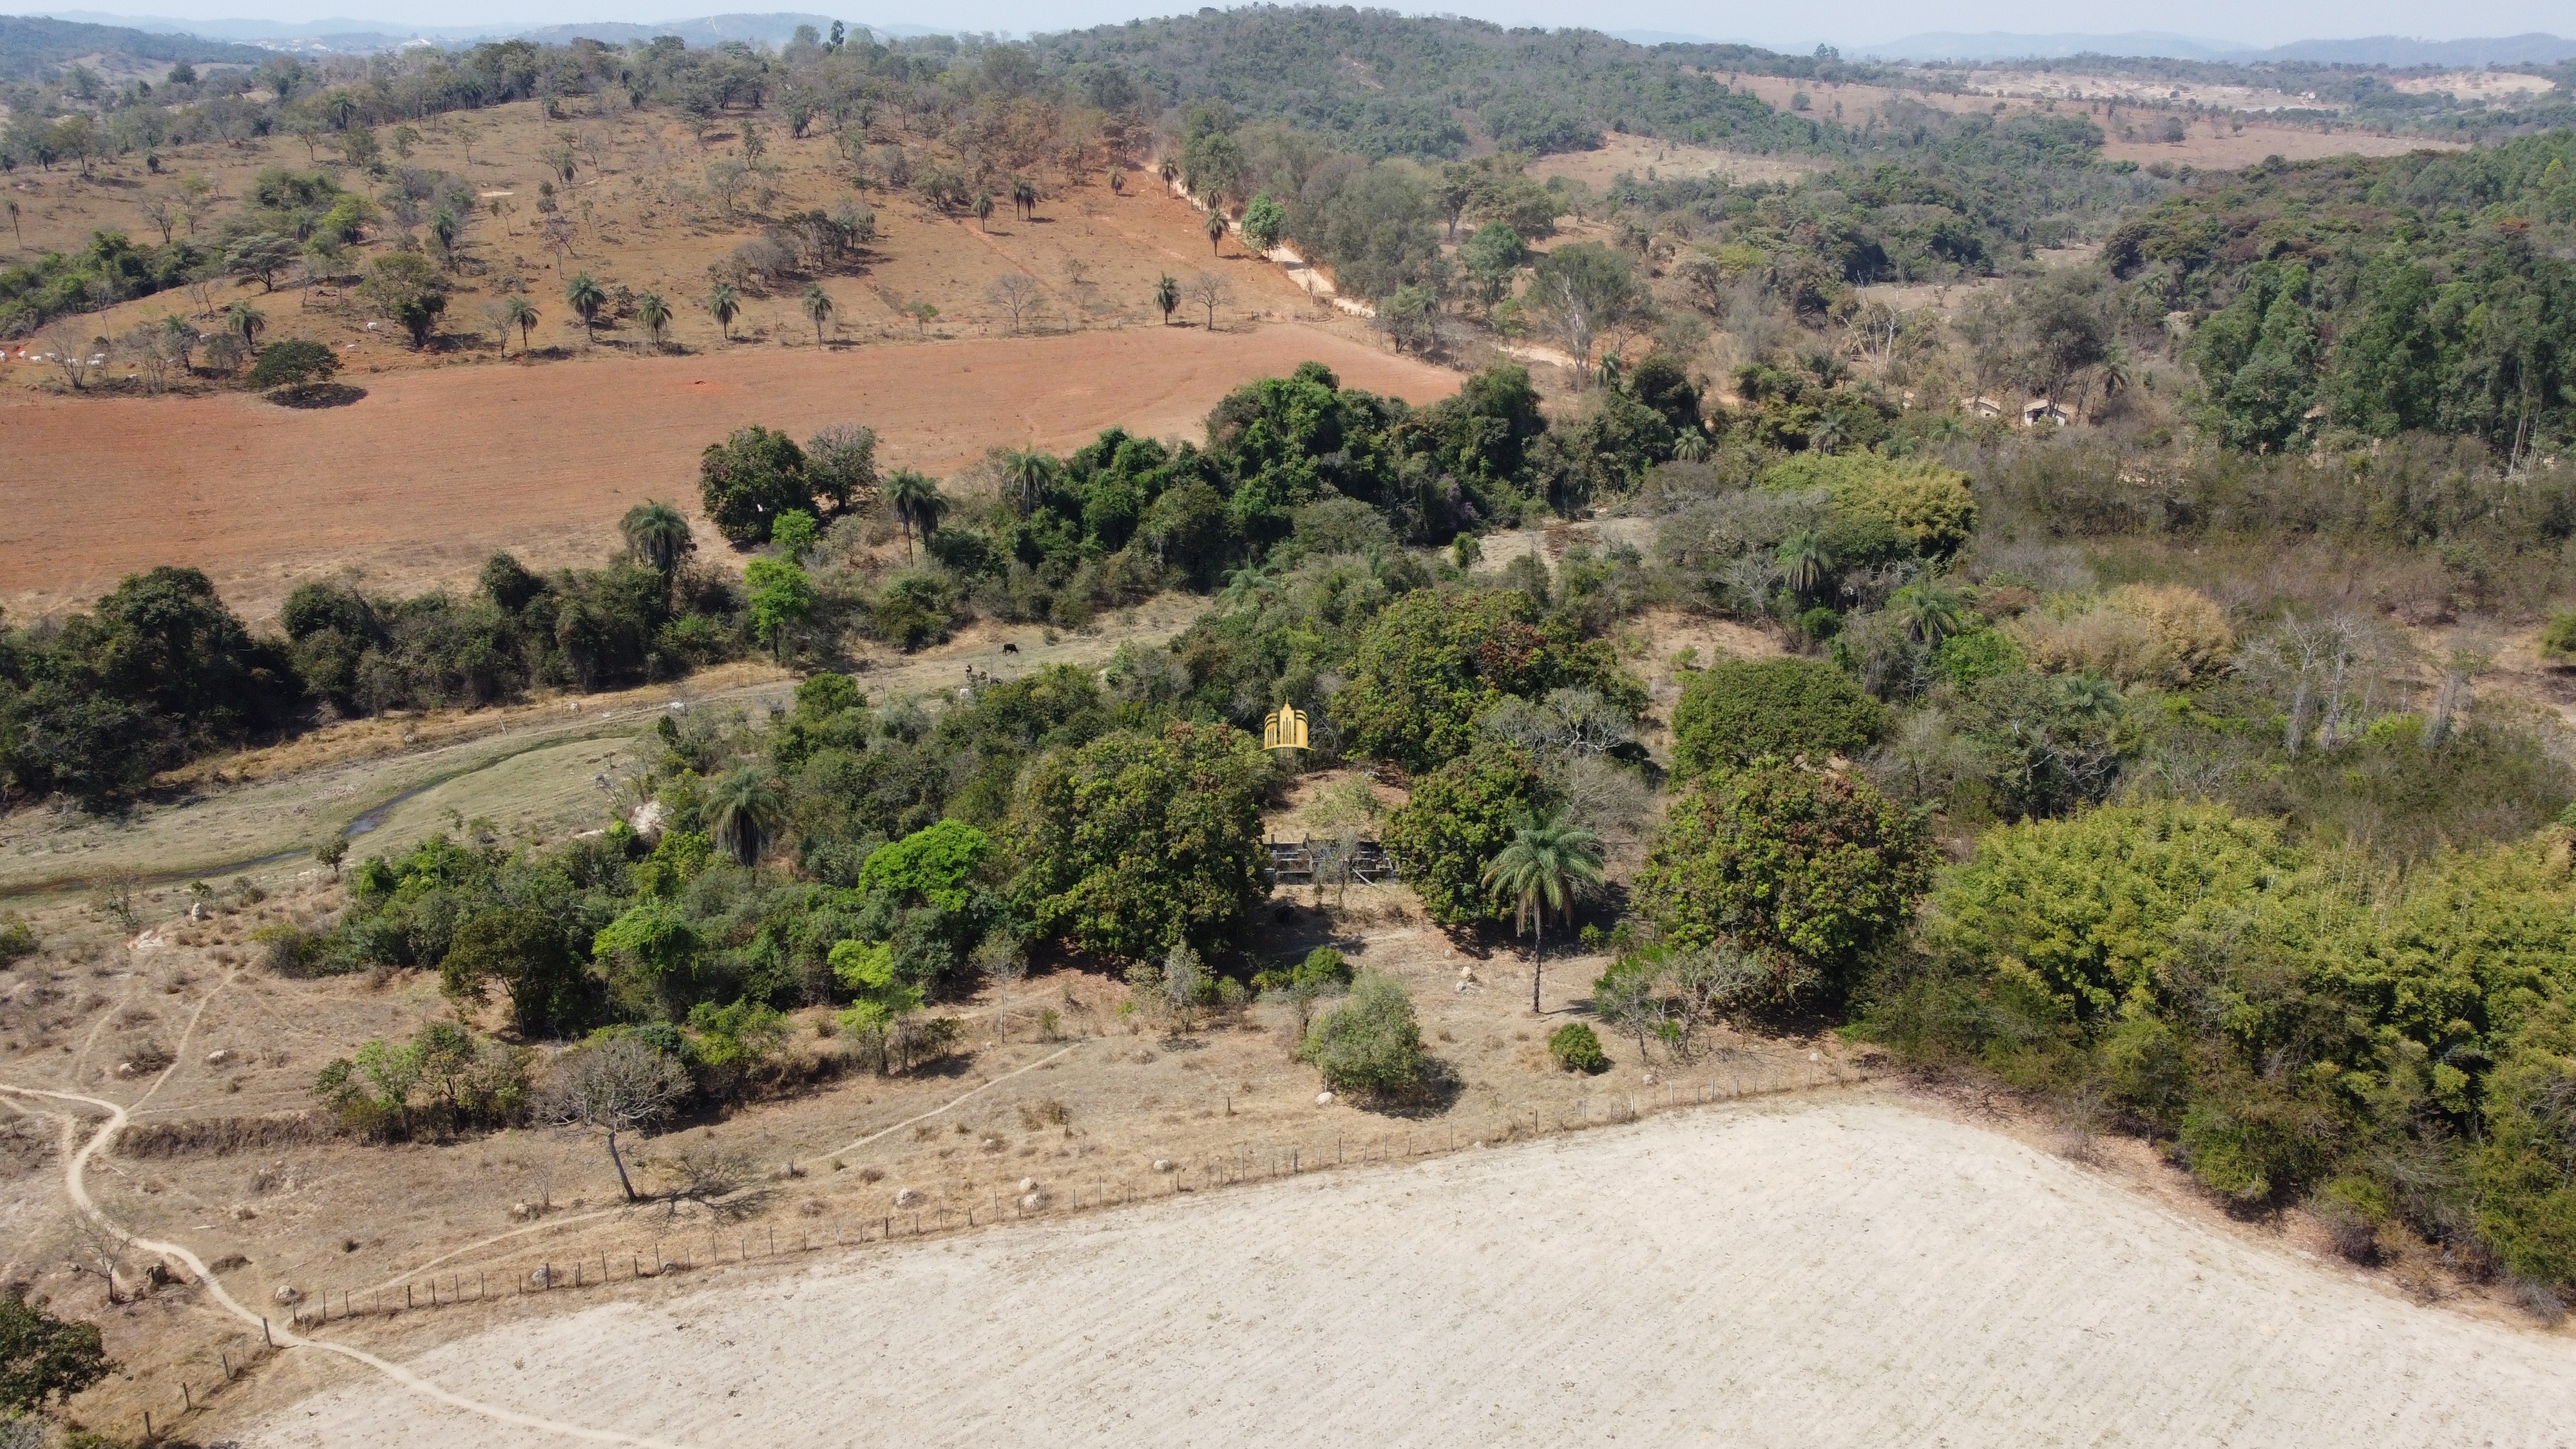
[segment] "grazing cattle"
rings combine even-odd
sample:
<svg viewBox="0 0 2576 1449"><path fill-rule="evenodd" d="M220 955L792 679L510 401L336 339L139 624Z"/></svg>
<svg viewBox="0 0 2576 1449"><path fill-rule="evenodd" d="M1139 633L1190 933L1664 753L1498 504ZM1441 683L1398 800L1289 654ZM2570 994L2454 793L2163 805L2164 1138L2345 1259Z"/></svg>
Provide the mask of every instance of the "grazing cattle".
<svg viewBox="0 0 2576 1449"><path fill-rule="evenodd" d="M1002 652L1006 654L1017 654L1020 652L1018 646L1014 643L1006 642L1002 647Z"/></svg>

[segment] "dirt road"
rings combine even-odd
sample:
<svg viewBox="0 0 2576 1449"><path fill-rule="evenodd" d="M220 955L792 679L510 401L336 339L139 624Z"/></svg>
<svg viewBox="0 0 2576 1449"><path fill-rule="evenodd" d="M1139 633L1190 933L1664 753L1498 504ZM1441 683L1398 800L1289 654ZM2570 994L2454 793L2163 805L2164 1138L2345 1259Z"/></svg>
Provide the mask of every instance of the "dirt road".
<svg viewBox="0 0 2576 1449"><path fill-rule="evenodd" d="M941 1241L856 1252L831 1266L731 1273L670 1293L494 1328L406 1360L406 1367L453 1392L529 1414L689 1444L1552 1444L1607 1441L1744 1445L2561 1443L2576 1414L2576 1342L2407 1303L2338 1270L2233 1237L2004 1137L1863 1094L1712 1111L1404 1165L1317 1175ZM274 1414L243 1437L263 1449L519 1449L551 1440L396 1394L369 1377Z"/></svg>

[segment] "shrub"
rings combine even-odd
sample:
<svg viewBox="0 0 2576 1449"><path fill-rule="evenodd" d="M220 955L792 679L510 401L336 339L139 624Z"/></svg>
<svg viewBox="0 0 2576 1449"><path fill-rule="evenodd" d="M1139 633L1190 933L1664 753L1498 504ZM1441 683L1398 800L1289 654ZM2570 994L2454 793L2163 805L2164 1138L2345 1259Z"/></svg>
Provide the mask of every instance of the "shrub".
<svg viewBox="0 0 2576 1449"><path fill-rule="evenodd" d="M2576 613L2563 613L2552 616L2545 626L2540 639L2541 648L2544 654L2555 662L2576 663Z"/></svg>
<svg viewBox="0 0 2576 1449"><path fill-rule="evenodd" d="M1833 454L1810 452L1791 456L1766 471L1762 481L1767 489L1794 492L1825 490L1843 531L1876 536L1891 535L1910 551L1926 558L1947 558L1965 544L1975 529L1977 510L1967 475L1924 461L1888 459L1865 453Z"/></svg>
<svg viewBox="0 0 2576 1449"><path fill-rule="evenodd" d="M813 489L806 476L806 455L789 436L754 424L734 431L724 442L709 445L701 456L701 495L704 512L728 540L740 545L768 542L778 517L791 509L812 509Z"/></svg>
<svg viewBox="0 0 2576 1449"><path fill-rule="evenodd" d="M1571 1022L1562 1026L1548 1038L1547 1051L1561 1069L1595 1075L1609 1067L1609 1061L1596 1032L1588 1023Z"/></svg>
<svg viewBox="0 0 2576 1449"><path fill-rule="evenodd" d="M61 1319L15 1295L0 1296L0 1410L12 1415L39 1410L71 1399L118 1367L104 1354L101 1330L96 1325Z"/></svg>
<svg viewBox="0 0 2576 1449"><path fill-rule="evenodd" d="M1692 676L1672 714L1676 772L1687 776L1764 757L1824 759L1829 756L1855 754L1873 742L1886 728L1890 713L1840 670L1820 661L1797 657L1756 661L1728 661Z"/></svg>
<svg viewBox="0 0 2576 1449"><path fill-rule="evenodd" d="M1904 930L1931 879L1936 853L1923 818L1865 783L1834 774L1771 763L1711 777L1675 804L1636 879L1637 906L1671 945L1687 950L1728 940L1812 970L1829 998L1838 1000L1849 989L1865 959Z"/></svg>
<svg viewBox="0 0 2576 1449"><path fill-rule="evenodd" d="M32 925L24 916L14 912L0 913L0 966L4 966L34 954L40 949L40 941Z"/></svg>
<svg viewBox="0 0 2576 1449"><path fill-rule="evenodd" d="M1466 752L1475 740L1475 720L1506 695L1539 700L1558 687L1589 686L1632 715L1643 702L1642 692L1603 646L1581 640L1561 617L1542 618L1539 603L1518 589L1446 589L1409 591L1392 602L1362 634L1351 668L1350 684L1332 697L1329 710L1351 750L1425 772Z"/></svg>
<svg viewBox="0 0 2576 1449"><path fill-rule="evenodd" d="M1395 1096L1419 1089L1427 1079L1430 1064L1421 1040L1413 1005L1402 981L1380 972L1363 972L1356 979L1348 1001L1318 1021L1306 1037L1299 1055L1319 1069L1327 1085L1338 1091L1353 1091L1379 1096Z"/></svg>
<svg viewBox="0 0 2576 1449"><path fill-rule="evenodd" d="M2025 613L2008 627L2035 667L2049 672L2098 674L2125 686L2142 683L2178 689L2206 682L2224 670L2234 651L2234 636L2220 605L2196 591L2176 585L2138 584L2122 587L2066 609Z"/></svg>
<svg viewBox="0 0 2576 1449"><path fill-rule="evenodd" d="M249 386L260 389L295 386L330 380L339 369L339 358L329 345L305 339L287 339L272 344L262 350L248 377Z"/></svg>

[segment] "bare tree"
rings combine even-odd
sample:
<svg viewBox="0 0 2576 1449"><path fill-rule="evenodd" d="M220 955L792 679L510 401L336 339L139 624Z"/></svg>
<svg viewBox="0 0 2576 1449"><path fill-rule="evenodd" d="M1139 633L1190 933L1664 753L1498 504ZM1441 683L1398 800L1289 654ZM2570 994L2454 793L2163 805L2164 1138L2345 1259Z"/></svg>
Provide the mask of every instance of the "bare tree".
<svg viewBox="0 0 2576 1449"><path fill-rule="evenodd" d="M1025 273L1013 272L1004 275L991 284L986 295L989 302L1004 309L1010 316L1010 331L1015 335L1022 331L1026 315L1040 301L1041 289L1035 279Z"/></svg>
<svg viewBox="0 0 2576 1449"><path fill-rule="evenodd" d="M631 1036L573 1049L558 1060L538 1105L538 1119L556 1127L602 1133L627 1200L638 1200L617 1142L622 1133L646 1130L661 1120L692 1089L689 1078L676 1061Z"/></svg>
<svg viewBox="0 0 2576 1449"><path fill-rule="evenodd" d="M76 319L67 319L48 328L37 337L37 344L48 360L62 372L68 384L75 390L83 389L98 365L94 358L103 359L104 350L98 339L93 339Z"/></svg>
<svg viewBox="0 0 2576 1449"><path fill-rule="evenodd" d="M1026 955L1018 943L1004 933L994 932L977 947L974 958L977 968L993 985L996 997L997 1035L1007 1040L1007 1021L1011 989L1027 978L1029 965Z"/></svg>
<svg viewBox="0 0 2576 1449"><path fill-rule="evenodd" d="M1192 302L1202 306L1205 311L1208 331L1214 331L1213 312L1218 305L1231 301L1232 296L1230 284L1226 278L1214 272L1202 272L1194 275L1187 285L1186 294Z"/></svg>
<svg viewBox="0 0 2576 1449"><path fill-rule="evenodd" d="M127 1246L126 1238L103 1220L86 1212L74 1212L70 1223L75 1271L97 1275L104 1282L109 1305L115 1305L123 1301L116 1274Z"/></svg>

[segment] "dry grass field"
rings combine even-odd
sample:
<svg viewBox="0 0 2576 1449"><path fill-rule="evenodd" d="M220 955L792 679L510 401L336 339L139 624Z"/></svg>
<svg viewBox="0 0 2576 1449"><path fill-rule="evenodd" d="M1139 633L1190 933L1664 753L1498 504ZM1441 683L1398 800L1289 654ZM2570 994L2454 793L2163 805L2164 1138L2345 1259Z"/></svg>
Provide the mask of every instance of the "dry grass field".
<svg viewBox="0 0 2576 1449"><path fill-rule="evenodd" d="M1456 375L1310 324L1227 331L1153 327L1039 338L890 344L845 350L746 348L701 357L599 358L551 364L422 369L365 380L370 396L349 408L280 409L254 396L84 398L26 395L0 402L0 601L19 617L73 606L111 588L122 575L168 562L202 567L244 617L265 620L297 582L352 575L372 590L413 590L469 576L494 549L510 549L535 568L592 563L615 546L617 516L649 496L695 511L697 454L732 428L756 422L804 435L831 422L862 422L879 430L886 462L946 473L997 446L1073 447L1113 423L1155 436L1199 436L1206 412L1233 386L1320 359L1350 383L1425 404L1456 390Z"/></svg>
<svg viewBox="0 0 2576 1449"><path fill-rule="evenodd" d="M1872 1095L1828 1094L1675 1115L1583 1135L1152 1201L1095 1215L729 1270L570 1312L523 1312L400 1361L441 1388L486 1405L660 1444L1127 1444L1735 1444L2558 1444L2576 1408L2576 1348L2568 1340L2414 1305L2325 1267L2164 1209L2110 1180L1997 1134ZM242 1435L260 1449L517 1449L561 1440L424 1401L345 1367L313 1359L299 1376L323 1392L260 1416Z"/></svg>
<svg viewBox="0 0 2576 1449"><path fill-rule="evenodd" d="M1742 76L1735 83L1777 108L1788 109L1797 95L1808 96L1809 114L1855 126L1899 99L1957 113L1978 111L2007 114L2047 109L2086 113L2102 126L2108 138L2102 152L2104 158L2210 169L2237 169L2274 155L2295 161L2342 155L2386 156L2424 149L2458 149L2457 144L2355 131L2329 131L2264 120L2252 115L2205 117L2192 122L2182 143L2120 138L2121 124L2110 122L2101 103L2061 101L2044 94L1994 92L1985 87L1972 94L1905 91L1858 84L1816 84L1775 77ZM2133 109L2123 117L2137 125L2140 138L2147 136L2146 125L2163 118L2155 112Z"/></svg>

